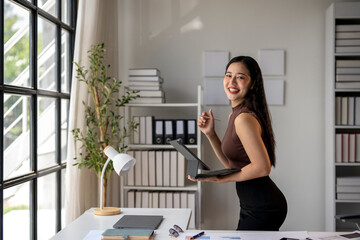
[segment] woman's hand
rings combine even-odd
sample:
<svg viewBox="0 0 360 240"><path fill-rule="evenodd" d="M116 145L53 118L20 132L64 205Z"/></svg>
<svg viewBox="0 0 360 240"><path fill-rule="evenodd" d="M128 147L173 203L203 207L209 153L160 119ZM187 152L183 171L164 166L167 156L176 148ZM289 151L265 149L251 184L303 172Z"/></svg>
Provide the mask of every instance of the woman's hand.
<svg viewBox="0 0 360 240"><path fill-rule="evenodd" d="M188 179L192 181L198 182L199 181L210 182L223 183L226 181L223 181L223 179L219 177L215 176L206 178L196 179L192 178L189 174L188 176Z"/></svg>
<svg viewBox="0 0 360 240"><path fill-rule="evenodd" d="M202 113L202 117L201 115L198 119L198 124L197 124L200 130L208 137L212 135L215 131L214 130L214 119L212 111L210 108L209 113L205 112Z"/></svg>

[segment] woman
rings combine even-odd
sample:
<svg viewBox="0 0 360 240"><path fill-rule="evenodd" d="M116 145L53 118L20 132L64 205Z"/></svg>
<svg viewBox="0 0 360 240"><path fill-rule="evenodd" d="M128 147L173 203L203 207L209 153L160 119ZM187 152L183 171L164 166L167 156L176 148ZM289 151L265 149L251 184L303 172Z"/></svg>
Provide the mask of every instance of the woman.
<svg viewBox="0 0 360 240"><path fill-rule="evenodd" d="M240 203L240 218L238 224L237 230L261 230L278 231L285 219L287 212L287 203L285 197L275 184L269 177L271 166L275 166L275 145L273 133L265 96L261 71L257 63L253 58L246 56L239 56L234 58L227 64L225 75L223 82L225 92L231 102L232 108L232 112L229 117L227 130L221 142L214 129L214 117L211 109L200 116L198 120L198 126L208 139L215 153L222 164L227 168L236 168L242 171L225 176L219 177L211 177L203 179L194 179L188 176L191 181L205 181L221 183L232 182L236 182L236 188Z"/></svg>

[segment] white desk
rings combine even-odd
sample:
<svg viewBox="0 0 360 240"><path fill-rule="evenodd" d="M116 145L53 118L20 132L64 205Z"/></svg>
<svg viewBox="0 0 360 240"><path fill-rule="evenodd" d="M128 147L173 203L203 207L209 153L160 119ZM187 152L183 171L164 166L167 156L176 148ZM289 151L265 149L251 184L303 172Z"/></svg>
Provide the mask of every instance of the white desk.
<svg viewBox="0 0 360 240"><path fill-rule="evenodd" d="M132 215L162 215L164 218L158 229L156 231L155 240L164 239L170 239L168 230L176 224L186 230L187 228L191 213L191 209L170 209L148 208L122 208L122 213L118 215L108 216L98 216L93 213L93 209L88 210L78 218L55 235L51 240L73 240L71 239L82 240L91 230L104 230L111 227L125 214ZM217 234L225 235L232 234L244 240L264 240L264 236L266 236L266 240L278 240L282 237L295 237L309 234L310 239L317 240L321 237L327 237L339 235L341 233L319 232L311 232L307 233L306 231L292 232L271 232L253 231L255 232L243 231L215 230L204 230L208 235ZM188 230L183 233L180 236L177 240L183 240L186 235L192 235L199 232L201 230Z"/></svg>
<svg viewBox="0 0 360 240"><path fill-rule="evenodd" d="M187 228L191 213L191 209L170 209L148 208L121 208L122 213L118 215L108 216L98 216L93 213L93 209L88 210L78 218L71 223L53 237L50 239L55 240L70 240L72 239L81 240L92 230L102 230L110 228L113 228L114 223L115 223L124 215L162 215L164 218L159 227L156 231L156 239L168 239L169 235L169 230L175 223L181 227L185 230Z"/></svg>

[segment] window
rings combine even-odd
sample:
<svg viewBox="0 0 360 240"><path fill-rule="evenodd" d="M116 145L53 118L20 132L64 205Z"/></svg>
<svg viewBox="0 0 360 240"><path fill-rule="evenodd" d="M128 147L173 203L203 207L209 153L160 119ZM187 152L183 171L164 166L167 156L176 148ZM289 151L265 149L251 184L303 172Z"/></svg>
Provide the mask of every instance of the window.
<svg viewBox="0 0 360 240"><path fill-rule="evenodd" d="M63 214L65 186L65 173L67 153L68 113L69 108L73 53L74 29L76 18L76 1L70 0L3 0L0 4L1 18L0 22L2 46L1 57L0 99L2 103L0 113L3 117L1 131L3 136L0 141L0 145L3 150L0 156L0 187L2 215L0 219L0 240L14 239L14 231L18 239L48 239L63 227Z"/></svg>

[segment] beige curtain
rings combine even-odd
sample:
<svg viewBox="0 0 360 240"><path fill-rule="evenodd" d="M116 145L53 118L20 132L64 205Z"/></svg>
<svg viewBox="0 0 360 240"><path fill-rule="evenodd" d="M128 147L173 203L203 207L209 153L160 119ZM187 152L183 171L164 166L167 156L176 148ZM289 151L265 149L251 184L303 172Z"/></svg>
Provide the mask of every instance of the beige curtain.
<svg viewBox="0 0 360 240"><path fill-rule="evenodd" d="M87 53L91 45L104 42L106 50L106 62L111 65L109 75L118 78L118 58L119 18L118 14L119 4L117 0L79 0L74 53L74 61L88 69L89 68ZM75 143L72 134L69 132L68 145L68 154L65 185L66 183L65 202L65 221L66 225L70 223L78 217L85 211L90 208L99 206L99 199L98 182L95 173L87 169L78 169L78 167L73 165L75 162L74 158L79 156L81 152L79 143ZM85 109L82 102L91 103L86 85L77 81L75 67L73 65L73 71L70 106L69 121L69 130L77 128L86 129L85 122ZM113 173L108 189L108 205L115 206L120 206L119 187L120 178Z"/></svg>

